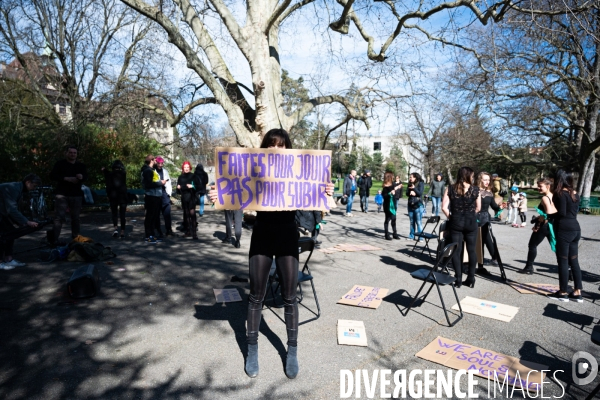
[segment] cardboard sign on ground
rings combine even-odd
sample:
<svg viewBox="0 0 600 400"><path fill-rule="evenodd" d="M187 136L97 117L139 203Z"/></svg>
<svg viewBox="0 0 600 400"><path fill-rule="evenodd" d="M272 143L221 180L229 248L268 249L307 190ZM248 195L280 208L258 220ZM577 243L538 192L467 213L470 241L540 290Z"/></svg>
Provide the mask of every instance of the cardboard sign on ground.
<svg viewBox="0 0 600 400"><path fill-rule="evenodd" d="M342 252L344 251L335 247L333 247L331 248L319 249L319 251L324 253L329 254L340 252Z"/></svg>
<svg viewBox="0 0 600 400"><path fill-rule="evenodd" d="M527 283L509 282L509 285L522 294L539 294L544 295L554 293L560 289L558 284Z"/></svg>
<svg viewBox="0 0 600 400"><path fill-rule="evenodd" d="M460 303L464 312L484 317L498 320L506 322L510 322L515 316L519 309L518 307L511 306L486 300L474 298L468 296L463 299ZM454 310L459 310L458 304L456 304L451 308Z"/></svg>
<svg viewBox="0 0 600 400"><path fill-rule="evenodd" d="M353 285L355 286L336 303L343 304L366 308L377 309L382 302L382 299L386 296L389 291L389 289L374 287L370 287L358 285Z"/></svg>
<svg viewBox="0 0 600 400"><path fill-rule="evenodd" d="M215 187L217 194L216 209L236 210L241 209L266 211L289 210L329 210L332 196L327 196L325 192L327 184L331 182L331 151L317 150L304 150L224 147L216 147L215 152Z"/></svg>
<svg viewBox="0 0 600 400"><path fill-rule="evenodd" d="M438 336L437 338L416 354L416 356L457 370L478 370L477 375L487 379L489 374L490 383L494 385L495 373L497 376L496 380L501 383L505 381L511 385L535 392L546 376L541 370L548 370L548 366L526 361L489 350L443 338ZM482 384L487 385L487 381Z"/></svg>
<svg viewBox="0 0 600 400"><path fill-rule="evenodd" d="M234 302L243 301L237 289L233 288L229 288L227 289L213 289L216 300L217 303L230 302Z"/></svg>
<svg viewBox="0 0 600 400"><path fill-rule="evenodd" d="M363 346L367 347L367 341L366 330L363 321L342 320L338 320L337 329L338 340L338 344L342 345Z"/></svg>

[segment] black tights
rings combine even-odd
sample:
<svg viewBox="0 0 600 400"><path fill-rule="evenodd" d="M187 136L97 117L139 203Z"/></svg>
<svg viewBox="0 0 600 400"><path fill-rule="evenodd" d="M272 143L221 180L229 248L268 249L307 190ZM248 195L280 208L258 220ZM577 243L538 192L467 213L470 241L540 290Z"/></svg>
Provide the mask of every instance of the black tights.
<svg viewBox="0 0 600 400"><path fill-rule="evenodd" d="M490 223L488 222L481 226L482 244L482 248L484 245L487 249L489 253L492 260L496 260L496 255L494 249ZM480 266L482 266L481 263ZM482 253L483 255L483 250Z"/></svg>
<svg viewBox="0 0 600 400"><path fill-rule="evenodd" d="M466 250L468 254L469 261L468 278L469 281L474 281L474 276L477 263L476 245L477 233L477 224L475 214L462 214L452 215L450 222L450 227L451 243L458 243L457 251L454 252L452 262L457 281L462 281L462 253L463 239L466 243Z"/></svg>
<svg viewBox="0 0 600 400"><path fill-rule="evenodd" d="M197 232L197 221L195 209L195 204L194 200L189 202L182 202L183 213L184 219L184 224L187 228L190 233L195 237L197 235L196 230Z"/></svg>
<svg viewBox="0 0 600 400"><path fill-rule="evenodd" d="M268 280L273 258L263 255L255 255L250 257L249 266L250 290L247 323L247 344L252 345L257 344L263 301L266 294ZM297 347L298 327L299 317L296 293L298 282L298 260L292 256L281 256L275 258L277 272L281 286L281 292L284 304L284 311L287 334L288 338L287 345Z"/></svg>
<svg viewBox="0 0 600 400"><path fill-rule="evenodd" d="M120 218L121 226L121 230L125 232L126 224L126 210L127 204L122 204L110 202L110 206L112 215L113 226L118 227L118 217Z"/></svg>
<svg viewBox="0 0 600 400"><path fill-rule="evenodd" d="M391 225L393 233L395 236L397 234L396 223L396 215L395 215L388 211L385 211L385 215L384 228L386 238L389 234L388 225L391 221Z"/></svg>
<svg viewBox="0 0 600 400"><path fill-rule="evenodd" d="M533 232L530 238L528 246L528 252L526 264L526 267L530 268L533 267L533 264L537 255L537 248L543 241L546 237L550 242L550 233L548 223L543 223L537 231Z"/></svg>

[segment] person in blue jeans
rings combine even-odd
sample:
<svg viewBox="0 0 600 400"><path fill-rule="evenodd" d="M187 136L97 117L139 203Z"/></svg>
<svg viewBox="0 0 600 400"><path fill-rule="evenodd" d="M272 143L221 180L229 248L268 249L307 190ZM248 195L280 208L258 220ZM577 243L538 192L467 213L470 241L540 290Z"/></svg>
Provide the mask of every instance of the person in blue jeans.
<svg viewBox="0 0 600 400"><path fill-rule="evenodd" d="M356 170L352 170L350 174L348 174L344 181L344 195L347 199L346 212L345 216L352 217L352 205L354 197L356 193L357 187L356 174Z"/></svg>
<svg viewBox="0 0 600 400"><path fill-rule="evenodd" d="M432 203L432 216L438 216L441 209L441 204L445 189L445 182L441 179L443 178L441 173L437 173L434 179L431 183L430 189L428 195L430 196Z"/></svg>
<svg viewBox="0 0 600 400"><path fill-rule="evenodd" d="M407 206L410 223L410 230L409 239L415 239L415 233L422 233L422 220L424 208L422 201L422 199L424 188L424 183L419 173L414 172L410 174L406 194L408 197L408 202ZM421 242L423 239L420 239Z"/></svg>
<svg viewBox="0 0 600 400"><path fill-rule="evenodd" d="M208 184L208 175L205 171L203 165L199 163L196 167L194 173L198 178L201 184L199 188L197 188L197 192L199 203L199 208L198 213L201 218L204 214L204 207L205 203L204 198L207 192L206 187Z"/></svg>

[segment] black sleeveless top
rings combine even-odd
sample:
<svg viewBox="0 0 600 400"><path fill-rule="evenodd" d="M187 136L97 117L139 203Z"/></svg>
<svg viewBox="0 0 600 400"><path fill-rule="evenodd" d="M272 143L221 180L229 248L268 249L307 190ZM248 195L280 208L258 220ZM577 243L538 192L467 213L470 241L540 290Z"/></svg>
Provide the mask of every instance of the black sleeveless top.
<svg viewBox="0 0 600 400"><path fill-rule="evenodd" d="M479 196L479 187L471 185L467 191L461 197L455 190L453 185L448 186L448 194L450 201L449 209L452 215L460 214L464 214L475 213L477 205L477 199Z"/></svg>

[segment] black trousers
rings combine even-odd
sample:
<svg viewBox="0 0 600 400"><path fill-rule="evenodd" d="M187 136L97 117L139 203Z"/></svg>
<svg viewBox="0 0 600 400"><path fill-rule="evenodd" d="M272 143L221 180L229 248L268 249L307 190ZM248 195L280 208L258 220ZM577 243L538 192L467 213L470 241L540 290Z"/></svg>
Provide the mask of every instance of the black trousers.
<svg viewBox="0 0 600 400"><path fill-rule="evenodd" d="M145 219L144 224L146 237L154 236L154 230L156 223L157 218L159 217L161 202L161 196L150 196L146 195L144 198L145 206Z"/></svg>
<svg viewBox="0 0 600 400"><path fill-rule="evenodd" d="M388 227L388 225L391 221L391 225L393 233L395 236L397 234L396 221L396 215L392 214L390 211L386 211L384 210L385 215L384 228L386 238L389 234Z"/></svg>
<svg viewBox="0 0 600 400"><path fill-rule="evenodd" d="M560 291L566 292L568 288L568 278L569 266L571 269L573 274L574 286L575 289L582 289L582 275L578 260L578 245L581 238L581 231L564 231L559 230L555 231L556 241L556 254L558 267Z"/></svg>
<svg viewBox="0 0 600 400"><path fill-rule="evenodd" d="M485 246L490 254L490 258L493 260L497 259L496 258L493 242L492 235L490 231L491 227L489 222L487 222L482 225L481 224L482 238L482 247ZM483 253L483 247L482 249L482 255Z"/></svg>
<svg viewBox="0 0 600 400"><path fill-rule="evenodd" d="M540 227L537 232L532 232L529 242L528 247L528 252L526 264L526 268L532 268L534 262L537 255L537 247L546 239L550 240L550 231L547 223L543 223Z"/></svg>
<svg viewBox="0 0 600 400"><path fill-rule="evenodd" d="M118 226L118 220L120 220L122 230L125 231L126 223L126 213L127 203L121 203L110 201L110 205L112 216L113 226Z"/></svg>
<svg viewBox="0 0 600 400"><path fill-rule="evenodd" d="M458 249L454 252L452 262L457 281L462 281L462 261L461 257L462 253L461 248L463 241L466 242L466 247L469 259L468 278L471 282L474 278L477 262L476 247L477 231L478 227L476 213L457 214L451 216L449 229L452 243L458 243Z"/></svg>

